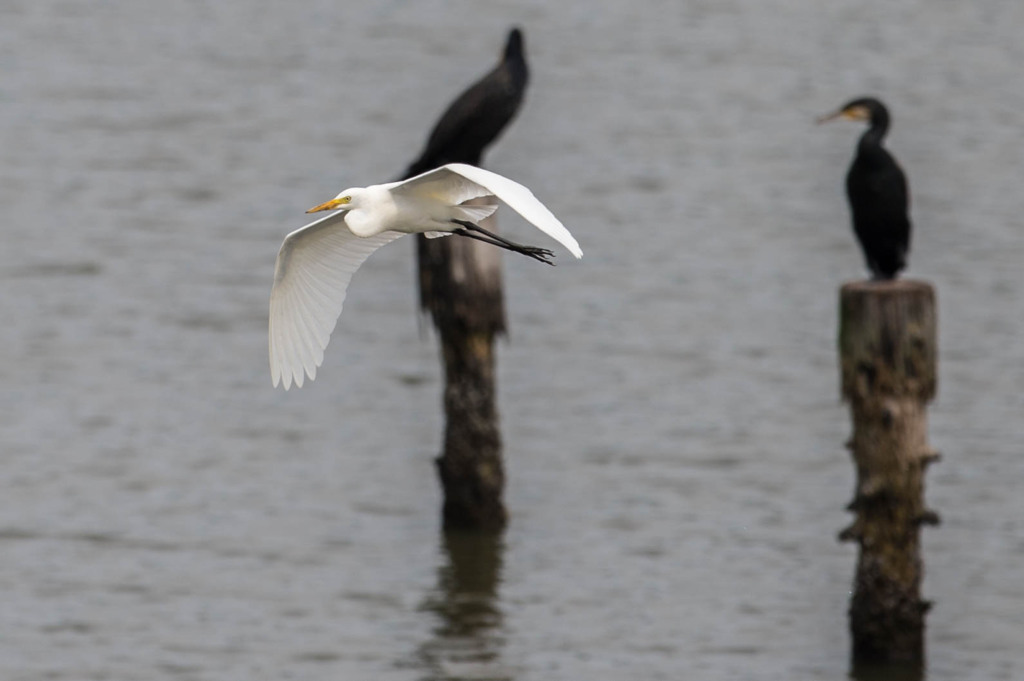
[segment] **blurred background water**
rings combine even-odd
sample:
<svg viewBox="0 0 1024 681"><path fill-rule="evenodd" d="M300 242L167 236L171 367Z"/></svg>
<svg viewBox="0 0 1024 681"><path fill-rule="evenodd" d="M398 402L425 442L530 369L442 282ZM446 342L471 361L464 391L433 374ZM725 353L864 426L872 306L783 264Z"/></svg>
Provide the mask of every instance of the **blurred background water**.
<svg viewBox="0 0 1024 681"><path fill-rule="evenodd" d="M841 188L860 126L813 126L813 118L862 93L882 96L895 117L889 144L911 178L915 232L909 274L935 283L940 303L940 394L931 411L931 440L946 458L929 471L927 498L945 523L924 533L930 681L1024 677L1024 502L1018 488L1024 472L1024 226L1020 206L1024 5L1014 0L959 2L644 1L631 3L426 1L330 2L3 0L0 4L0 382L0 677L7 679L844 679L848 674L847 606L856 548L836 543L854 483L835 357L837 287L864 274ZM500 348L500 392L512 524L503 538L484 546L439 533L439 492L432 465L441 437L439 369L434 341L416 322L411 241L382 250L358 273L319 380L300 391L272 391L266 359L266 307L276 251L284 234L306 222L303 211L347 186L390 180L418 153L430 127L452 97L493 65L511 24L523 26L533 76L523 113L488 157L488 167L530 185L579 238L587 257L552 269L523 258L505 258L511 340ZM498 217L511 237L546 246L506 209Z"/></svg>

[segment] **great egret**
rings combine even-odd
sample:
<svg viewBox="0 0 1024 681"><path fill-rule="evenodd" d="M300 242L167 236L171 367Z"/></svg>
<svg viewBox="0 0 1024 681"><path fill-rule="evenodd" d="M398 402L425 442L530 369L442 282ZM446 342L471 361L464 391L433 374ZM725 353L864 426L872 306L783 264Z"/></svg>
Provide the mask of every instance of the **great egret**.
<svg viewBox="0 0 1024 681"><path fill-rule="evenodd" d="M870 128L860 137L856 154L847 174L846 186L854 230L866 260L867 265L875 279L893 279L905 266L910 243L911 225L908 214L909 197L906 177L895 159L882 145L890 123L888 109L876 98L859 98L849 102L835 112L819 119L819 123L839 118L869 122Z"/></svg>
<svg viewBox="0 0 1024 681"><path fill-rule="evenodd" d="M424 233L429 239L456 234L477 239L548 263L553 254L546 249L520 245L484 230L474 223L495 212L497 205L458 205L469 199L493 195L568 249L577 259L582 257L581 248L566 228L525 186L490 171L463 164L449 164L403 181L344 190L334 199L306 211L341 210L286 235L277 258L269 311L269 355L273 386L283 382L286 391L293 381L301 388L305 373L313 381L343 306L346 290L353 274L373 251L407 233Z"/></svg>

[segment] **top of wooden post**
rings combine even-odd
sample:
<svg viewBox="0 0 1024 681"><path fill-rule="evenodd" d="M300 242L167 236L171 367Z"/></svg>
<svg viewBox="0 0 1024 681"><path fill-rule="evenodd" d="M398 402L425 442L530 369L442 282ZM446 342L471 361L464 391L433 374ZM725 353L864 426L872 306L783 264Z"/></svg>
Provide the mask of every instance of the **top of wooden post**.
<svg viewBox="0 0 1024 681"><path fill-rule="evenodd" d="M839 343L843 397L848 400L884 395L915 397L923 401L931 401L936 391L937 326L934 288L928 282L913 280L871 280L845 283L841 288Z"/></svg>

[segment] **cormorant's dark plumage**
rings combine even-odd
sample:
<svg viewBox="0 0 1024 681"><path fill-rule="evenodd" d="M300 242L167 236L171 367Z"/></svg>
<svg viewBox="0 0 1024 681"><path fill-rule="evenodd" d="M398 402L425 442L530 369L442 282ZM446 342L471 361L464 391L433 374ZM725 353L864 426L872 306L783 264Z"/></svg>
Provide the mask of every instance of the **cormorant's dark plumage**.
<svg viewBox="0 0 1024 681"><path fill-rule="evenodd" d="M821 120L828 120L839 117L868 121L870 128L860 137L855 157L847 174L846 183L847 194L851 210L853 227L869 268L875 279L893 279L905 267L910 244L911 228L908 211L909 203L907 179L895 159L882 145L890 123L888 110L879 100L872 98L859 98L848 103L835 113Z"/></svg>
<svg viewBox="0 0 1024 681"><path fill-rule="evenodd" d="M405 179L448 163L456 162L479 166L485 149L495 140L516 114L522 101L529 75L524 53L523 35L520 29L515 28L510 31L502 60L495 68L461 94L446 110L434 128L421 155L406 171Z"/></svg>

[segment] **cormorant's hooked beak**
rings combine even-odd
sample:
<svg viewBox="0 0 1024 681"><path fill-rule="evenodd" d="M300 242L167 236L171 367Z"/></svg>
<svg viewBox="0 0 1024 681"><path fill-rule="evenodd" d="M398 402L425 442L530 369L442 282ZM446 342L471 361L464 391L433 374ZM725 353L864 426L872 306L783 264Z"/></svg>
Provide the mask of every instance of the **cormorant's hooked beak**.
<svg viewBox="0 0 1024 681"><path fill-rule="evenodd" d="M311 213L329 210L333 210L349 203L350 201L349 197L343 197L339 198L336 198L307 210L306 213Z"/></svg>
<svg viewBox="0 0 1024 681"><path fill-rule="evenodd" d="M824 115L820 116L816 118L816 123L820 125L821 124L834 120L843 116L845 111L840 110Z"/></svg>

